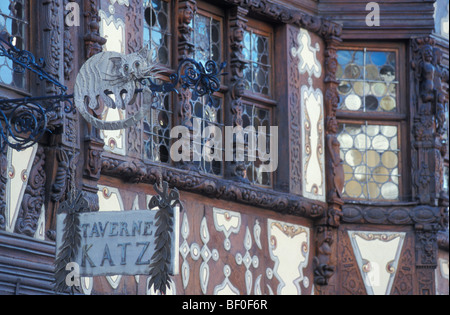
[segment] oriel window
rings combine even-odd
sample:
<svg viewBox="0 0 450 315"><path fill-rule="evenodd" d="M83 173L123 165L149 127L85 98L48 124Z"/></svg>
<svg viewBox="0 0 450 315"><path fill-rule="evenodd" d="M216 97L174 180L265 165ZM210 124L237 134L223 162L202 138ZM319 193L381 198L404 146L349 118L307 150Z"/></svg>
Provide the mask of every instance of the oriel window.
<svg viewBox="0 0 450 315"><path fill-rule="evenodd" d="M395 201L402 199L402 178L404 174L402 168L402 154L401 145L404 135L406 117L403 113L399 91L400 87L400 72L399 59L400 49L389 48L381 49L377 47L348 47L338 51L338 63L337 78L339 82L338 90L340 97L339 109L337 115L340 121L340 126L338 138L341 145L341 157L344 162L345 183L344 198L359 200Z"/></svg>

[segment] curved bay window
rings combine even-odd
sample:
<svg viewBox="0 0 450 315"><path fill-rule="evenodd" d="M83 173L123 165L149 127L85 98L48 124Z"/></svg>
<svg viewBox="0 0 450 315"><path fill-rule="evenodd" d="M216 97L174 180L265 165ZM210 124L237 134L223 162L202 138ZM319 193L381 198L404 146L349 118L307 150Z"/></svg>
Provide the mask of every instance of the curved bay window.
<svg viewBox="0 0 450 315"><path fill-rule="evenodd" d="M349 199L377 201L400 201L404 195L402 184L403 177L401 144L404 139L404 130L406 119L401 104L402 100L399 91L402 70L399 61L400 47L381 49L373 47L360 47L356 46L342 49L338 51L338 65L337 78L340 84L338 88L340 96L339 110L337 115L340 121L340 125L338 138L341 145L341 157L344 162L345 183L344 197Z"/></svg>
<svg viewBox="0 0 450 315"><path fill-rule="evenodd" d="M25 2L25 0L2 0L0 3L0 33L13 37L13 43L18 49L27 50L28 32L29 23L27 17L27 12ZM14 65L12 61L5 57L0 57L0 84L3 85L21 90L27 89L26 74L14 72Z"/></svg>

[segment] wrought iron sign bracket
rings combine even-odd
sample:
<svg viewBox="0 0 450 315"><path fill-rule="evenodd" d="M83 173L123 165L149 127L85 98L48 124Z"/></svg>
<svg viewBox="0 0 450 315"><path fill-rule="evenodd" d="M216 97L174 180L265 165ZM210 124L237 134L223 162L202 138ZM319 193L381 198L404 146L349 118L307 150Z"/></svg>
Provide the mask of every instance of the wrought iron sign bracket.
<svg viewBox="0 0 450 315"><path fill-rule="evenodd" d="M48 120L51 114L58 111L63 107L66 114L74 111L73 101L73 95L67 95L67 87L62 84L56 79L43 69L45 68L45 59L36 60L35 56L29 51L18 49L13 43L14 39L3 31L0 35L0 57L6 57L12 61L14 73L23 74L27 71L35 74L41 81L45 81L54 85L59 92L57 95L37 97L29 97L14 99L0 99L0 152L3 152L7 146L19 151L24 150L32 146L41 139L44 134L48 131Z"/></svg>
<svg viewBox="0 0 450 315"><path fill-rule="evenodd" d="M19 151L27 149L37 143L49 129L48 124L49 117L62 110L67 114L78 112L84 117L87 122L98 129L116 130L128 128L144 118L151 109L158 109L159 94L173 92L178 93L177 86L186 89L192 89L192 95L194 99L208 95L208 102L213 103L212 94L220 90L220 76L227 74L222 72L226 66L226 61L219 66L213 61L208 61L205 65L192 59L185 59L180 62L177 72L169 76L170 83L156 84L155 80L159 78L160 69L149 61L151 55L146 47L134 54L124 55L114 52L102 52L88 59L80 70L76 80L74 95L67 95L68 88L51 75L45 69L45 62L42 58L37 60L31 52L19 49L13 44L13 37L3 32L0 36L0 57L5 57L11 60L13 64L13 72L22 74L28 71L35 74L41 81L45 81L55 86L59 92L57 95L11 99L0 99L0 152L4 151L7 146ZM132 103L140 92L144 95L144 103L140 111L131 117L121 121L111 122L105 122L91 115L90 109L95 110L99 107L98 99L102 99L103 106L125 109L127 105Z"/></svg>

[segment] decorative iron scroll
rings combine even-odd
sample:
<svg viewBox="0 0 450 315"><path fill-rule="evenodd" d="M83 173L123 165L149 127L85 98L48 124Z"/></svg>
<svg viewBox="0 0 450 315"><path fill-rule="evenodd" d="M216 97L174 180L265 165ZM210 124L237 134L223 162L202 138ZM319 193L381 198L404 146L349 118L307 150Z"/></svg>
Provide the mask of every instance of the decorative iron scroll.
<svg viewBox="0 0 450 315"><path fill-rule="evenodd" d="M178 92L176 88L179 84L184 89L193 89L194 98L209 95L209 103L213 101L211 95L220 89L220 75L227 75L221 71L227 66L225 62L219 66L213 61L209 61L204 65L192 59L186 59L180 62L177 73L170 75L170 83L157 84L153 80L159 78L160 71L158 67L148 62L150 53L146 47L134 54L124 55L113 52L102 52L93 56L84 64L77 77L75 88L75 95L66 95L68 88L44 70L46 62L41 57L38 61L30 51L21 50L14 46L12 37L3 32L0 36L0 57L5 57L13 61L13 71L17 73L23 73L27 70L37 75L40 80L53 84L59 91L58 95L51 96L0 100L0 152L4 150L7 145L17 150L23 150L36 144L48 130L48 118L63 107L65 113L75 112L75 108L93 126L99 129L118 130L128 128L144 118L149 111L157 106L154 101L158 99L157 93L163 93ZM97 96L101 97L104 105L113 108L118 107L124 109L128 105L134 102L138 93L147 93L152 102L146 102L139 112L123 121L111 122L105 122L91 115L88 108L95 110L99 107ZM142 89L135 89L138 84L142 85ZM86 108L86 98L90 100Z"/></svg>
<svg viewBox="0 0 450 315"><path fill-rule="evenodd" d="M66 95L67 87L62 84L48 73L44 70L45 66L45 62L42 58L37 60L31 52L25 50L21 50L14 46L12 37L5 38L5 32L0 35L0 57L5 57L9 59L13 62L13 72L23 74L27 70L37 75L40 80L48 82L56 86L59 90L60 94L55 96L41 97L33 97L17 99L0 99L0 152L4 151L7 145L17 150L23 150L32 146L48 131L47 126L49 116L63 107L66 114L72 112L74 108L71 95Z"/></svg>

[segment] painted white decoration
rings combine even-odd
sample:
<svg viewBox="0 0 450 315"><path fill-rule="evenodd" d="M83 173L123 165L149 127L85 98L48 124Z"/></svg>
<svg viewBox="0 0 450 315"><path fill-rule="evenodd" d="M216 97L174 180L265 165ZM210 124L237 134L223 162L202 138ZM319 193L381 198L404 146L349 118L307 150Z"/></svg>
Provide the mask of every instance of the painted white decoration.
<svg viewBox="0 0 450 315"><path fill-rule="evenodd" d="M262 295L261 286L262 275L259 275L256 280L255 282L254 295Z"/></svg>
<svg viewBox="0 0 450 315"><path fill-rule="evenodd" d="M304 279L303 270L308 266L310 242L310 229L306 227L269 219L268 222L268 237L270 257L276 263L272 270L267 269L267 273L272 273L278 279L280 283L277 289L277 294L282 295L301 295L301 289L300 284Z"/></svg>
<svg viewBox="0 0 450 315"><path fill-rule="evenodd" d="M214 261L218 261L219 257L218 251L214 248L212 252L208 247L207 243L208 245L210 238L210 236L208 227L206 217L204 217L201 222L200 233L201 238L204 245L200 252L200 256L202 257L203 261L200 267L200 283L203 294L207 294L207 290L209 282L210 271L209 270L209 262L212 258Z"/></svg>
<svg viewBox="0 0 450 315"><path fill-rule="evenodd" d="M253 230L254 237L255 239L255 243L257 244L258 248L262 250L261 237L261 228L260 224L258 220L256 220Z"/></svg>
<svg viewBox="0 0 450 315"><path fill-rule="evenodd" d="M259 258L255 255L252 257L249 252L252 247L252 240L250 231L248 227L247 227L245 236L244 241L244 246L246 250L244 257L239 253L236 254L235 259L238 266L243 264L246 268L245 279L247 294L250 296L253 282L253 275L249 268L253 265L255 269L259 267Z"/></svg>
<svg viewBox="0 0 450 315"><path fill-rule="evenodd" d="M439 263L441 275L444 279L449 280L449 260L441 259L439 259Z"/></svg>
<svg viewBox="0 0 450 315"><path fill-rule="evenodd" d="M189 283L190 271L189 263L187 262L187 258L191 251L188 243L187 240L189 236L189 224L186 212L185 212L183 216L183 218L181 228L181 235L184 241L180 247L180 253L183 258L183 263L181 267L181 272L183 284L184 289L186 289Z"/></svg>
<svg viewBox="0 0 450 315"><path fill-rule="evenodd" d="M124 156L126 155L126 129L121 129L119 130L100 130L100 136L102 140L104 140L105 144L104 149L107 151L115 153ZM126 110L114 109L106 107L102 116L103 121L108 122L122 121L126 119ZM109 96L115 101L114 94Z"/></svg>
<svg viewBox="0 0 450 315"><path fill-rule="evenodd" d="M93 278L89 277L82 277L81 280L81 288L84 295L91 295L93 287Z"/></svg>
<svg viewBox="0 0 450 315"><path fill-rule="evenodd" d="M390 295L391 290L395 277L398 268L398 264L402 249L406 233L392 232L374 232L348 231L355 255L368 295Z"/></svg>
<svg viewBox="0 0 450 315"><path fill-rule="evenodd" d="M209 261L212 260L217 262L219 259L219 253L216 248L211 250L208 246L210 240L210 236L208 227L206 217L203 217L200 229L200 236L203 244L202 248L198 243L192 243L189 247L188 238L190 229L187 214L184 213L181 225L181 236L183 241L179 249L180 254L183 258L183 262L181 266L181 273L184 289L186 289L189 283L190 277L190 267L187 258L190 255L193 260L198 261L201 257L202 262L199 273L200 279L200 283L203 293L206 294L209 282L210 271L209 270Z"/></svg>
<svg viewBox="0 0 450 315"><path fill-rule="evenodd" d="M133 203L131 211L132 210L139 210L141 209L139 205L139 197L137 194L136 197Z"/></svg>
<svg viewBox="0 0 450 315"><path fill-rule="evenodd" d="M215 287L214 291L214 295L240 295L240 293L238 289L232 285L232 284L229 279L229 278L231 274L231 269L229 265L225 265L224 268L224 274L225 278L223 282L219 285Z"/></svg>
<svg viewBox="0 0 450 315"><path fill-rule="evenodd" d="M16 222L22 202L23 197L27 186L29 177L37 151L38 146L37 144L20 152L8 147L7 158L8 162L6 190L6 232L14 232ZM11 143L13 140L11 137L10 139Z"/></svg>
<svg viewBox="0 0 450 315"><path fill-rule="evenodd" d="M213 214L215 227L218 232L223 232L226 238L224 242L224 247L228 252L231 248L231 242L229 238L232 233L236 234L239 232L241 224L241 217L240 213L221 209L215 208L213 210Z"/></svg>
<svg viewBox="0 0 450 315"><path fill-rule="evenodd" d="M107 14L104 10L99 10L99 16L101 19L100 27L99 31L101 36L107 39L107 41L103 47L103 51L117 52L125 55L126 40L125 39L125 24L123 20L119 18L116 19L112 14L109 18Z"/></svg>
<svg viewBox="0 0 450 315"><path fill-rule="evenodd" d="M317 42L314 47L312 47L311 38L307 30L301 28L297 39L298 43L298 49L292 48L291 52L293 57L299 57L299 62L298 66L300 74L308 73L310 78L313 74L316 78L320 78L322 73L322 67L320 63L317 59L317 54L320 50L320 46Z"/></svg>
<svg viewBox="0 0 450 315"><path fill-rule="evenodd" d="M325 201L326 197L325 180L325 171L324 128L324 120L323 97L322 91L319 88L314 91L312 87L303 86L301 90L302 118L302 126L303 150L302 154L304 168L303 169L303 196L315 200Z"/></svg>

